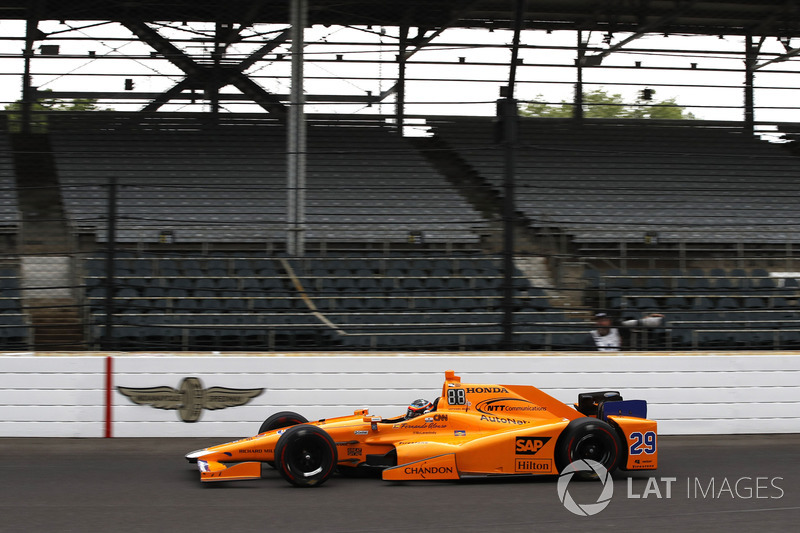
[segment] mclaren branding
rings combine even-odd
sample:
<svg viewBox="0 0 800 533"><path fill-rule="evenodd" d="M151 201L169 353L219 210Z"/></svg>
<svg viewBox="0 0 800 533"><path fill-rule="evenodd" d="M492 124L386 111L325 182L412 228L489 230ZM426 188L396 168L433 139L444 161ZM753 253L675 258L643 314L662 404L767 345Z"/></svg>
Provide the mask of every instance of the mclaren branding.
<svg viewBox="0 0 800 533"><path fill-rule="evenodd" d="M488 414L519 414L524 415L530 413L543 412L547 409L524 399L510 398L498 398L481 401L476 405L476 409L480 412Z"/></svg>
<svg viewBox="0 0 800 533"><path fill-rule="evenodd" d="M181 420L185 422L197 422L202 414L203 409L214 410L244 405L264 392L264 388L252 389L237 389L221 387L211 387L205 390L199 378L193 377L183 378L178 390L168 386L144 388L117 387L118 391L137 405L148 405L156 409L177 410Z"/></svg>
<svg viewBox="0 0 800 533"><path fill-rule="evenodd" d="M534 455L549 441L551 437L516 437L515 444L515 453L518 455Z"/></svg>

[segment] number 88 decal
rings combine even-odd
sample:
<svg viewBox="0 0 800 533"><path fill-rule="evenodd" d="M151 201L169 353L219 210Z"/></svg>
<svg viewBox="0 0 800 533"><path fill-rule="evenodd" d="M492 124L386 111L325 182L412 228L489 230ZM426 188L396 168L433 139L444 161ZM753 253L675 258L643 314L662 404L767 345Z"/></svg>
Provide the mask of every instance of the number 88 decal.
<svg viewBox="0 0 800 533"><path fill-rule="evenodd" d="M447 391L448 401L448 405L466 405L466 397L464 389L450 389Z"/></svg>
<svg viewBox="0 0 800 533"><path fill-rule="evenodd" d="M633 441L629 450L630 455L639 455L643 453L648 454L652 454L656 452L656 433L652 431L645 432L647 433L635 432L631 433L630 437Z"/></svg>

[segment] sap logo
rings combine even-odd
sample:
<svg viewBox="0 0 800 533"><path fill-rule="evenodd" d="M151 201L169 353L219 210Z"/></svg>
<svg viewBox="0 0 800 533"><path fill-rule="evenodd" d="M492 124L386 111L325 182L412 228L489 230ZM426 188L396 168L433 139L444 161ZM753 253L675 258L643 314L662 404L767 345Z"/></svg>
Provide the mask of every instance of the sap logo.
<svg viewBox="0 0 800 533"><path fill-rule="evenodd" d="M515 451L517 455L534 455L549 441L551 437L516 437L516 442Z"/></svg>

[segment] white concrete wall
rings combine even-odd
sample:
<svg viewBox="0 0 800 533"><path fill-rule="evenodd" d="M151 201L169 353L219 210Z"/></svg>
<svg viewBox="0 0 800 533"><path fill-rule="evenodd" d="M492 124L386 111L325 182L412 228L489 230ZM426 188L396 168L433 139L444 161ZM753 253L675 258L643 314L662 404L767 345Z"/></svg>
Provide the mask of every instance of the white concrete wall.
<svg viewBox="0 0 800 533"><path fill-rule="evenodd" d="M112 436L182 436L236 437L252 435L269 413L289 409L312 419L351 413L355 408L368 407L374 415L391 416L403 413L407 403L418 398L435 398L440 392L444 370L454 369L464 382L536 385L568 404L576 401L578 392L597 390L619 390L625 398L648 400L650 417L658 421L660 434L800 433L800 354L661 354L611 355L599 354L536 354L509 355L467 354L449 355L282 355L244 356L240 355L154 356L120 355L113 357ZM1 356L0 361L0 436L102 436L105 428L105 357ZM204 411L195 423L181 422L179 412L135 404L115 387L142 388L167 386L177 390L185 377L199 377L204 388L266 389L244 406Z"/></svg>
<svg viewBox="0 0 800 533"><path fill-rule="evenodd" d="M87 437L103 437L105 413L105 357L54 357L0 356L0 436L33 437L38 436Z"/></svg>

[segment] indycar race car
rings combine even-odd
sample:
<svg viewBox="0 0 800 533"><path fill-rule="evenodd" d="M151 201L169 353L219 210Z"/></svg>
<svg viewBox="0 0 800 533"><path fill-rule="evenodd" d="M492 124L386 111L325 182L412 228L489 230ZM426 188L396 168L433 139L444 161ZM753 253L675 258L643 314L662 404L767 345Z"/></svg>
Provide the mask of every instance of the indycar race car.
<svg viewBox="0 0 800 533"><path fill-rule="evenodd" d="M369 415L368 410L357 410L353 415L310 422L298 414L289 412L276 413L265 420L256 436L192 452L185 456L191 462L196 462L203 482L252 479L260 478L262 463L273 465L289 483L302 487L320 486L337 470L346 475L365 470L380 469L383 480L453 480L482 476L556 475L575 460L595 460L608 470L652 470L657 468L657 423L646 418L646 402L642 400L624 400L615 390L579 394L577 404L570 406L532 386L463 384L453 371L448 369L440 397L430 404L414 405L402 416L386 419Z"/></svg>

